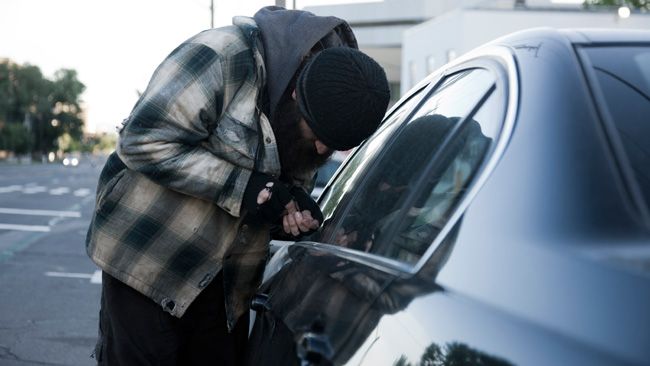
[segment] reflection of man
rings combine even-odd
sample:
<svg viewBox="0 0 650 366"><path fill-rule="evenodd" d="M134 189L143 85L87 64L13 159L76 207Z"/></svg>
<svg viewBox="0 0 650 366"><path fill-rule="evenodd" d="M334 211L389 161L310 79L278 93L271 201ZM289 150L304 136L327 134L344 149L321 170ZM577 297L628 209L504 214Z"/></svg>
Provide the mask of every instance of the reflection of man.
<svg viewBox="0 0 650 366"><path fill-rule="evenodd" d="M402 205L404 199L417 182L412 181L414 176L419 176L457 120L438 115L418 118L403 126L389 146L379 165L375 168L374 173L365 184L360 198L356 200L352 210L344 220L336 243L360 250L368 251L382 234L387 219L400 212L394 212Z"/></svg>
<svg viewBox="0 0 650 366"><path fill-rule="evenodd" d="M233 26L208 30L189 39L173 51L155 72L148 87L125 122L116 153L110 156L99 180L96 211L87 236L87 250L92 260L104 270L99 342L95 354L100 364L230 364L239 362L247 336L246 312L252 295L260 280L268 251L269 230L276 224L285 235L299 236L318 227L322 219L318 207L308 194L314 171L333 151L353 148L374 131L384 113L390 96L384 71L371 58L355 49L356 41L345 21L332 17L317 17L310 13L271 7L260 10L253 18L235 17Z"/></svg>
<svg viewBox="0 0 650 366"><path fill-rule="evenodd" d="M461 198L472 175L477 169L484 156L490 140L482 134L480 126L475 120L462 121L457 117L448 118L441 115L428 115L415 119L402 127L377 165L351 210L343 220L334 238L336 244L410 262L416 261L424 252L445 223L457 200ZM419 196L410 198L409 193L418 188ZM416 188L420 178L422 187ZM452 129L458 128L452 135Z"/></svg>

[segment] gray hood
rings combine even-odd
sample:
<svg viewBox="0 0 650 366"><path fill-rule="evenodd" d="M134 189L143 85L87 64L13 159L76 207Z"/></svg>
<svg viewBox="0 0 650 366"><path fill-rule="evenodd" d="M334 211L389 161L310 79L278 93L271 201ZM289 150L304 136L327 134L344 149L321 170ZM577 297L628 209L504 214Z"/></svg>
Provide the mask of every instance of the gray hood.
<svg viewBox="0 0 650 366"><path fill-rule="evenodd" d="M253 17L260 30L264 52L267 80L267 89L269 100L270 117L272 116L282 95L301 63L303 56L322 38L324 48L342 46L358 48L356 39L349 26L344 20L331 16L317 16L310 12L297 10L287 10L281 7L270 6L260 9Z"/></svg>

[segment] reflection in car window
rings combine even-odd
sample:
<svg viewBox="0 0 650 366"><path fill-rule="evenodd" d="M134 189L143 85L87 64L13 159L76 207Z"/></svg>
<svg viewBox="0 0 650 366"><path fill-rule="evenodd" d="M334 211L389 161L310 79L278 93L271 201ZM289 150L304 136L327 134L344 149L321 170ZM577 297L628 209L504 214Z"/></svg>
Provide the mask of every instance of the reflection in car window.
<svg viewBox="0 0 650 366"><path fill-rule="evenodd" d="M427 100L411 120L401 127L396 136L386 147L377 164L367 175L350 205L344 211L339 207L323 231L323 241L411 263L416 262L426 250L439 230L448 218L452 209L466 188L473 174L482 161L491 140L483 133L493 135L496 131L482 132L478 123L467 117L494 87L494 74L482 69L473 69L449 76ZM423 172L431 170L431 176L418 184ZM488 119L497 119L498 114L484 115ZM417 191L422 193L414 202ZM450 142L444 143L452 135ZM382 144L387 142L384 136Z"/></svg>
<svg viewBox="0 0 650 366"><path fill-rule="evenodd" d="M596 47L584 49L596 73L597 82L605 98L607 106L623 145L628 158L645 199L646 205L650 205L650 47Z"/></svg>
<svg viewBox="0 0 650 366"><path fill-rule="evenodd" d="M429 98L413 117L416 118L426 115L431 115L436 114L451 117L466 117L478 103L480 99L494 82L494 77L489 71L482 69L471 69L453 75Z"/></svg>
<svg viewBox="0 0 650 366"><path fill-rule="evenodd" d="M491 139L482 134L481 127L474 119L466 121L450 143L443 154L435 157L437 165L426 178L423 189L413 203L408 205L409 209L400 216L396 236L390 235L390 242L384 244L384 255L397 259L409 262L417 261L440 231L451 215L453 209L459 201L463 197L471 179L483 160ZM441 116L438 115L422 117L416 120L426 123ZM439 125L456 123L453 119L437 121Z"/></svg>

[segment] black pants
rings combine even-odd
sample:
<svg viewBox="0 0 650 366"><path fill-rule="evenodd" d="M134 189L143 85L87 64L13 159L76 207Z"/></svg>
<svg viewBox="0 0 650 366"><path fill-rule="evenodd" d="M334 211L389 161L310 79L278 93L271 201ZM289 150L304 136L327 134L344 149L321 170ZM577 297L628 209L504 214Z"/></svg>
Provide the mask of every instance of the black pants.
<svg viewBox="0 0 650 366"><path fill-rule="evenodd" d="M128 366L149 365L243 365L248 334L248 314L243 315L232 333L227 333L222 276L218 276L202 292L187 310L182 318L176 318L163 311L160 305L109 275L103 272L102 295L100 317L100 337L95 353L98 365L124 365Z"/></svg>

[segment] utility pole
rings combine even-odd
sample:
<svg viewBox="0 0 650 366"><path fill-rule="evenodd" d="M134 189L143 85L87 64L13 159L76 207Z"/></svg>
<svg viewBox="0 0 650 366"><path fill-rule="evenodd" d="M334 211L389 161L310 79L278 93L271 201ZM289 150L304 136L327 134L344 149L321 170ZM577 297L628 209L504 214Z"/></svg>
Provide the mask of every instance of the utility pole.
<svg viewBox="0 0 650 366"><path fill-rule="evenodd" d="M214 28L214 0L211 0L210 6L211 18L211 28Z"/></svg>

